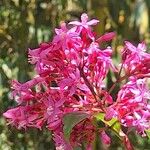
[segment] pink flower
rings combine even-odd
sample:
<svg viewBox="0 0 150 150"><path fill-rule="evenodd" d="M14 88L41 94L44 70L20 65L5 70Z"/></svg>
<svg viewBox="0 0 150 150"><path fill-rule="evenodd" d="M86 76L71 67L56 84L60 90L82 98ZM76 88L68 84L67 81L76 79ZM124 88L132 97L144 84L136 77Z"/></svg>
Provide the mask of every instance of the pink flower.
<svg viewBox="0 0 150 150"><path fill-rule="evenodd" d="M43 51L47 50L45 51L50 50L51 44L49 43L43 43L39 45L41 46L40 47L36 49L33 50L29 49L28 52L28 56L29 54L28 58L29 56L28 61L32 64L36 64L40 59L40 55Z"/></svg>
<svg viewBox="0 0 150 150"><path fill-rule="evenodd" d="M33 99L34 99L35 94L36 93L31 90L32 88L33 87L38 84L43 82L43 78L39 77L36 77L34 78L33 79L22 84L15 80L12 81L12 87L13 91L12 93L13 99L14 97L16 101L20 104L24 102L27 103L27 102L32 100Z"/></svg>
<svg viewBox="0 0 150 150"><path fill-rule="evenodd" d="M134 119L133 123L134 127L135 125L137 129L137 132L141 134L142 136L146 136L145 131L145 130L150 128L150 111L146 110L140 110L136 112L134 112L134 118L137 118L135 119Z"/></svg>
<svg viewBox="0 0 150 150"><path fill-rule="evenodd" d="M85 13L84 12L81 16L81 22L77 21L73 21L68 24L73 24L79 26L83 26L85 28L89 27L87 26L95 25L100 21L93 19L90 21L88 21L88 15Z"/></svg>
<svg viewBox="0 0 150 150"><path fill-rule="evenodd" d="M99 52L99 54L97 58L97 67L99 74L100 78L103 80L106 76L110 68L115 72L117 71L113 64L111 58L112 50L109 46L108 48L104 50Z"/></svg>
<svg viewBox="0 0 150 150"><path fill-rule="evenodd" d="M108 121L117 116L117 113L115 109L111 107L108 107L106 111L105 118L103 118L107 121Z"/></svg>
<svg viewBox="0 0 150 150"><path fill-rule="evenodd" d="M53 135L53 139L55 143L56 147L56 150L73 150L72 146L68 143L66 142L62 132L60 129L60 131L58 130L59 131L56 130Z"/></svg>
<svg viewBox="0 0 150 150"><path fill-rule="evenodd" d="M77 33L73 30L68 30L65 23L61 23L61 28L59 29L55 29L56 35L53 40L52 43L56 44L55 45L55 49L58 49L62 47L64 49L62 50L73 48L77 48L75 47L79 46L81 41L79 35L78 37L78 33Z"/></svg>
<svg viewBox="0 0 150 150"><path fill-rule="evenodd" d="M84 71L88 73L85 73L87 77L91 80L91 82L101 88L103 79L105 78L109 70L110 69L111 69L116 72L117 70L113 64L111 58L112 53L112 49L109 47L103 50L100 49L98 43L94 42L92 42L87 49L84 50L84 52L86 56L84 59L85 61Z"/></svg>
<svg viewBox="0 0 150 150"><path fill-rule="evenodd" d="M79 70L78 69L73 73L69 74L69 77L64 79L60 81L59 85L62 90L67 89L69 92L71 96L76 93L77 90L79 89L84 91L88 91L89 93L89 90L87 86L82 79L81 79Z"/></svg>
<svg viewBox="0 0 150 150"><path fill-rule="evenodd" d="M150 71L149 63L150 61L150 54L146 53L146 48L145 43L141 43L136 47L129 42L126 41L125 44L125 48L124 48L122 57L124 62L123 61L123 66L125 70L127 75L134 75L139 77L140 78L144 77L145 74L148 74L149 77Z"/></svg>
<svg viewBox="0 0 150 150"><path fill-rule="evenodd" d="M96 129L94 125L91 125L93 124L89 121L91 120L86 119L88 120L85 120L76 125L73 129L72 134L71 132L70 142L73 147L80 146L83 142L87 142L90 149L90 146L93 142L95 138L95 133Z"/></svg>
<svg viewBox="0 0 150 150"><path fill-rule="evenodd" d="M44 97L43 101L44 105L45 105L43 109L45 110L44 115L45 120L47 120L47 126L50 130L54 130L55 129L59 126L60 126L62 117L63 115L63 113L60 107L63 105L64 101L64 100L60 98L61 99L56 99L59 101L55 101L57 100L52 98L57 98L55 97L49 96L49 97L45 99ZM52 93L55 94L57 93Z"/></svg>
<svg viewBox="0 0 150 150"><path fill-rule="evenodd" d="M96 25L99 21L95 19L93 19L90 21L88 21L88 17L87 14L83 13L81 16L81 22L77 21L73 21L68 24L71 24L77 26L77 32L79 33L83 32L87 33L88 36L93 40L94 40L94 37L90 27L92 25Z"/></svg>
<svg viewBox="0 0 150 150"><path fill-rule="evenodd" d="M99 131L102 142L107 145L111 144L111 139L105 131L108 125L106 122L115 117L121 125L128 129L135 128L137 132L143 136L146 136L145 130L150 129L150 106L149 102L150 96L150 92L146 84L147 80L146 78L150 78L150 54L145 52L146 47L144 43L140 43L137 47L126 41L122 54L122 66L120 72L114 64L111 57L113 52L110 46L101 50L99 43L111 40L116 35L113 32L105 34L96 40L93 32L91 26L96 25L99 21L94 19L88 22L88 17L85 13L81 15L81 22L75 21L68 23L75 26L69 29L63 21L58 29L55 29L55 34L51 42L40 44L39 48L33 49L34 50L29 49L29 62L34 65L37 76L23 84L15 80L12 81L12 95L18 105L14 108L10 109L3 114L8 121L8 123L19 129L25 129L32 126L41 130L44 125L52 132L54 143L55 141L56 150L73 150L76 146L80 146L84 143L86 143L86 149L92 149L92 145L98 131ZM70 132L70 138L66 140L64 136L65 134L63 130L65 124L64 120L68 113L75 113L73 112L81 113L83 112L89 115L87 118L81 121L76 124L76 118L70 121L70 125L72 129ZM99 129L95 115L99 113L105 113L105 127ZM112 81L115 81L114 77L116 77L116 82L112 85L111 89L107 89L107 74L110 70L113 74ZM133 149L126 134L122 132L122 136L124 139L124 143L128 149ZM118 91L117 98L112 97L111 93L113 88ZM123 86L118 90L115 86L119 84ZM127 83L125 83L124 79L126 79Z"/></svg>
<svg viewBox="0 0 150 150"><path fill-rule="evenodd" d="M25 130L27 126L31 126L33 125L35 120L38 118L38 114L33 113L31 109L33 109L29 106L19 106L19 107L11 109L4 113L3 116L7 118L9 122L9 124L11 124L19 129L24 128Z"/></svg>
<svg viewBox="0 0 150 150"><path fill-rule="evenodd" d="M144 131L150 128L150 123L148 118L150 117L150 112L148 109L148 101L150 94L146 86L146 80L144 79L132 79L132 80L122 87L118 94L117 103L114 107L113 109L117 112L117 115L122 124L127 127L135 127L140 134L145 135Z"/></svg>

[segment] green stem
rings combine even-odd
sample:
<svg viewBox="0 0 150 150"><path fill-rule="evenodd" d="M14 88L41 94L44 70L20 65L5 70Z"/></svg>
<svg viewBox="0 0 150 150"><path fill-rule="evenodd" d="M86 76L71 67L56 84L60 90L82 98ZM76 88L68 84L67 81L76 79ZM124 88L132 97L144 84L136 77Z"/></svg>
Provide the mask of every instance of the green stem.
<svg viewBox="0 0 150 150"><path fill-rule="evenodd" d="M118 83L119 83L128 77L129 76L124 76L120 78L111 86L111 87L108 92L110 94Z"/></svg>

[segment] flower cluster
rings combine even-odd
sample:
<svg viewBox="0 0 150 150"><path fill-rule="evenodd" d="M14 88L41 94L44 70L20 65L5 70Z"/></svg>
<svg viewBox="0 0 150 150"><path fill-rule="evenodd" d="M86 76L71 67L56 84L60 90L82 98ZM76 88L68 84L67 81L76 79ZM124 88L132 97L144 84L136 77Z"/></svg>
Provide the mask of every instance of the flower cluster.
<svg viewBox="0 0 150 150"><path fill-rule="evenodd" d="M88 150L92 149L92 144L98 132L102 141L102 142L109 145L111 141L109 135L105 132L108 128L107 122L115 118L122 126L130 129L134 128L141 135L146 136L146 130L150 129L150 105L148 101L150 97L150 93L146 84L148 79L150 76L150 54L145 52L146 48L145 44L141 43L136 47L127 41L122 52L122 63L116 67L113 63L111 58L112 54L112 50L110 46L103 49L99 46L102 42L111 41L116 34L112 32L97 38L91 27L99 22L99 21L95 19L88 21L88 17L87 14L81 14L81 21L73 21L68 24L62 22L59 28L54 30L56 34L50 43L41 43L38 49L29 50L29 62L34 65L37 75L31 80L24 83L20 83L17 81L12 81L12 95L18 106L7 111L3 115L7 118L9 123L19 129L30 127L33 127L41 129L45 125L53 134L53 139L56 146L56 150L70 150L77 146L81 146L85 142ZM108 70L117 75L116 82L112 85L111 89L107 89L105 80L107 77ZM68 140L66 138L65 127L68 113L73 116L72 120L70 120L71 131ZM103 112L104 116L103 124L105 122L105 127L100 127L95 122L95 115ZM120 89L115 99L112 95L111 95L117 84L123 81ZM119 134L125 135L124 142L128 143L127 135L120 129ZM128 149L132 149L129 143L128 144Z"/></svg>

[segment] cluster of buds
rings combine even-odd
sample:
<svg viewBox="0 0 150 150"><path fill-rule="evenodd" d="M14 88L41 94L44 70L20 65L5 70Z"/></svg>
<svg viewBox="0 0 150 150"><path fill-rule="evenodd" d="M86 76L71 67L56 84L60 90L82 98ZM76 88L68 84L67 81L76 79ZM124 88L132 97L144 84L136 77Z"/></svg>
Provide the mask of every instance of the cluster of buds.
<svg viewBox="0 0 150 150"><path fill-rule="evenodd" d="M59 28L54 30L56 34L51 42L40 44L39 48L33 50L29 49L29 62L35 66L35 70L37 74L33 79L24 83L20 83L14 79L12 82L12 96L18 105L14 108L10 109L3 114L8 121L8 123L19 129L25 129L29 127L34 127L42 130L43 126L46 126L52 133L56 148L56 150L70 150L74 148L80 146L84 143L87 150L92 149L93 142L99 133L100 138L103 143L108 145L111 143L111 139L107 132L108 128L116 132L122 139L128 150L133 149L128 139L129 132L133 129L143 136L147 136L146 131L150 129L150 106L149 102L150 97L150 93L148 89L147 81L150 76L150 54L145 52L146 48L145 44L141 43L136 47L129 42L125 42L123 50L121 51L122 59L121 63L117 67L113 64L111 56L113 51L111 47L101 48L101 43L109 41L116 35L112 32L97 38L91 27L91 26L96 25L99 21L95 19L88 21L88 17L85 13L81 15L81 21L73 21L67 24L62 22ZM107 75L109 71L115 74L116 80L110 89L107 88L106 83ZM116 84L120 84L120 88L114 98L112 95L112 91L116 89ZM118 123L120 127L118 129L114 128L114 123ZM103 122L104 126L102 127L98 125L99 120ZM126 128L128 129L126 133L123 132L122 128Z"/></svg>

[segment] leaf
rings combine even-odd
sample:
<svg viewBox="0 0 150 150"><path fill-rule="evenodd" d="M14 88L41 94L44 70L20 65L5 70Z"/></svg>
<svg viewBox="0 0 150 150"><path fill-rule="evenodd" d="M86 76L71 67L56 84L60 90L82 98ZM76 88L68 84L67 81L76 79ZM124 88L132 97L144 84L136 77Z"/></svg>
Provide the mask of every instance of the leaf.
<svg viewBox="0 0 150 150"><path fill-rule="evenodd" d="M104 113L100 113L94 116L97 118L95 119L100 120L109 126L112 126L116 121L117 123L117 118L113 118L109 121L107 121L104 119L105 115Z"/></svg>
<svg viewBox="0 0 150 150"><path fill-rule="evenodd" d="M109 121L107 121L104 119L105 115L104 113L98 113L100 114L96 114L95 117L98 121L101 121L110 127L115 133L119 138L121 138L119 134L121 130L121 126L117 118L113 118Z"/></svg>
<svg viewBox="0 0 150 150"><path fill-rule="evenodd" d="M150 129L145 131L147 135L147 136L150 140Z"/></svg>
<svg viewBox="0 0 150 150"><path fill-rule="evenodd" d="M112 126L112 127L118 134L120 132L121 128L121 126L119 122L117 120Z"/></svg>
<svg viewBox="0 0 150 150"><path fill-rule="evenodd" d="M63 121L64 127L63 128L64 134L66 139L69 140L71 132L72 132L73 127L79 123L80 122L89 117L89 114L87 114L83 112L71 112L73 113L69 113L64 116Z"/></svg>

